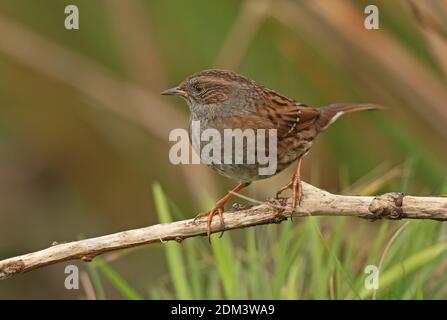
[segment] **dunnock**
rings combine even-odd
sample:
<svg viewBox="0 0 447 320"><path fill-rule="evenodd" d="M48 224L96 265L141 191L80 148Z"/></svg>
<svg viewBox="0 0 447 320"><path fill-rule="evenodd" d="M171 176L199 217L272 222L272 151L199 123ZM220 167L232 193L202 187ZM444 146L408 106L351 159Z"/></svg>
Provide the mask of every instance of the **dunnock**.
<svg viewBox="0 0 447 320"><path fill-rule="evenodd" d="M382 108L372 104L338 103L314 109L304 104L288 98L249 79L232 71L212 69L202 71L190 76L176 87L163 91L161 95L172 95L179 96L185 99L191 111L190 126L190 139L191 137L191 121L200 121L201 129L213 128L221 132L225 129L277 129L277 165L275 175L297 160L295 173L289 183L280 189L276 194L277 198L285 190L292 189L292 207L295 208L302 201L302 190L300 176L301 159L308 153L317 135L331 124L344 113L356 111ZM259 173L259 163L251 164L228 164L212 163L208 165L221 174L240 182L232 191L238 192L249 185L252 181L270 177ZM196 218L208 216L208 238L211 231L211 223L214 215L218 214L223 225L223 213L225 203L232 197L231 191L218 201L210 211L198 214Z"/></svg>

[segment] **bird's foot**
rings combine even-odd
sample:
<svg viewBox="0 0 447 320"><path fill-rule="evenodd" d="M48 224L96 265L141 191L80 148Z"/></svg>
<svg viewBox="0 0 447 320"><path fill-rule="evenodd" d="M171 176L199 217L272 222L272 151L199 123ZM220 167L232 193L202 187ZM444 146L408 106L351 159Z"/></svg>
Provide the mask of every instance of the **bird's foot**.
<svg viewBox="0 0 447 320"><path fill-rule="evenodd" d="M301 203L303 196L303 191L300 177L298 176L294 176L289 182L289 183L282 187L276 194L276 199L279 199L279 195L283 192L288 189L292 189L292 208L296 209L296 207L301 205Z"/></svg>
<svg viewBox="0 0 447 320"><path fill-rule="evenodd" d="M210 239L211 233L211 227L213 218L215 215L219 215L220 221L222 228L224 225L224 219L223 215L224 211L224 206L218 203L217 203L215 207L208 211L200 213L194 218L194 222L199 219L205 217L207 217L207 236L210 243L211 243L211 237ZM220 238L223 234L223 231L220 235Z"/></svg>

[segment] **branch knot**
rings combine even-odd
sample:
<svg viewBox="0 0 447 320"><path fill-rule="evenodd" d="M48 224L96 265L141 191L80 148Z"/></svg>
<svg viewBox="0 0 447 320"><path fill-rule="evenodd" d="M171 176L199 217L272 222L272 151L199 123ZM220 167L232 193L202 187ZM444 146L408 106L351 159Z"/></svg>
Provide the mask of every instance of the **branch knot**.
<svg viewBox="0 0 447 320"><path fill-rule="evenodd" d="M399 192L392 192L388 193L374 197L373 201L370 204L368 209L370 213L366 216L363 217L371 220L375 220L384 218L394 220L399 220L405 217L402 206L403 202L404 194Z"/></svg>

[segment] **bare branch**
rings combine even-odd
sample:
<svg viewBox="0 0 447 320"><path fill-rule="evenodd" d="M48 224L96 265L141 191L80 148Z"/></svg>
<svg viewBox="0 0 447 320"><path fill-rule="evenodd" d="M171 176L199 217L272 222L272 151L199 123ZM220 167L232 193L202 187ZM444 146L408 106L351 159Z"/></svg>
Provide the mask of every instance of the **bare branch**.
<svg viewBox="0 0 447 320"><path fill-rule="evenodd" d="M389 193L375 197L371 196L349 196L332 194L303 182L304 198L300 206L294 212L286 204L286 199L282 199L251 206L234 205L232 210L225 213L225 226L221 226L218 219L213 219L213 233L222 231L274 223L279 223L289 217L320 216L352 216L372 220L383 219L427 219L443 221L447 219L447 197L423 197L405 196L401 193ZM182 241L187 238L206 235L206 221L201 219L195 222L191 219L163 224L159 224L143 228L125 231L100 237L66 243L58 244L46 249L0 261L0 280L12 276L63 261L78 259L90 262L95 256L112 251L157 242L164 242L170 240Z"/></svg>

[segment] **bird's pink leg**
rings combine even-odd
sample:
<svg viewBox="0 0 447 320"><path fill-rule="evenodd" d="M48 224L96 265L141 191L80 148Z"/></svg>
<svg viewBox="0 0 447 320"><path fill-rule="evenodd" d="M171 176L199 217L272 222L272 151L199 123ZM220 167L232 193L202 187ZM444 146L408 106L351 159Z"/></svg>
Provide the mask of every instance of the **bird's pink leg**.
<svg viewBox="0 0 447 320"><path fill-rule="evenodd" d="M292 208L296 208L297 204L300 206L303 195L301 180L300 174L301 168L302 157L301 156L298 160L296 169L293 177L289 182L289 183L282 187L276 194L276 198L279 198L279 195L284 191L288 189L292 189Z"/></svg>
<svg viewBox="0 0 447 320"><path fill-rule="evenodd" d="M207 217L207 235L209 240L210 240L211 230L212 218L213 220L214 215L218 214L220 219L221 224L223 227L224 223L224 219L223 215L224 211L224 206L233 196L234 195L230 192L221 198L211 210L204 212L198 214L194 219L194 221L198 219L203 217ZM232 192L236 192L236 193L240 191L249 185L251 183L245 182L240 182L233 190L232 188Z"/></svg>

